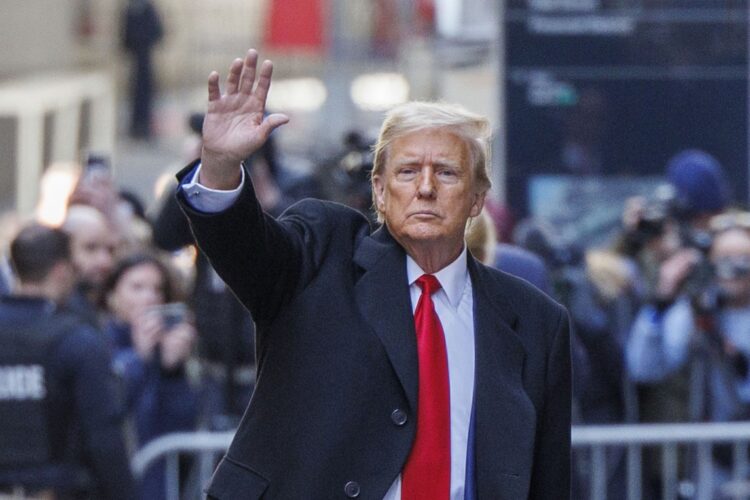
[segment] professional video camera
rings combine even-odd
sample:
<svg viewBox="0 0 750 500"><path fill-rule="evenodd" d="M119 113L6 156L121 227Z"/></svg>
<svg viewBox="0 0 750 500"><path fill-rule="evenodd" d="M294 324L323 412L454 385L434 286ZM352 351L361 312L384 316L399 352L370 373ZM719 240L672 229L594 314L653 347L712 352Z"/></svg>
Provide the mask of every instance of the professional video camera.
<svg viewBox="0 0 750 500"><path fill-rule="evenodd" d="M712 243L712 237L710 232L696 228L692 223L690 213L684 200L681 199L673 186L669 184L663 184L656 188L653 195L647 200L634 231L628 236L628 247L635 253L641 249L647 244L672 232L677 239L680 248L692 248L698 250L700 254L700 259L694 266L689 276L685 281L682 287L682 292L690 296L693 302L697 304L704 302L700 297L712 284L714 280L714 273L708 256Z"/></svg>
<svg viewBox="0 0 750 500"><path fill-rule="evenodd" d="M662 236L670 222L676 224L682 247L694 248L705 254L710 248L712 242L710 232L697 230L690 224L690 217L685 201L681 199L673 186L669 184L664 184L657 187L652 197L648 198L635 230L635 239L642 244L647 242L654 238Z"/></svg>
<svg viewBox="0 0 750 500"><path fill-rule="evenodd" d="M718 316L728 299L727 292L719 285L719 280L729 280L747 277L750 273L750 258L740 256L734 257L727 257L712 264L706 256L697 264L684 286L684 291L690 299L691 304L697 329L720 356L727 361L737 375L743 378L747 376L749 368L746 357L738 352L729 352L725 347L726 342L720 328Z"/></svg>
<svg viewBox="0 0 750 500"><path fill-rule="evenodd" d="M647 241L652 238L660 236L664 233L667 221L680 212L675 191L671 185L665 184L658 187L655 191L653 196L647 200L641 216L635 230L638 240Z"/></svg>

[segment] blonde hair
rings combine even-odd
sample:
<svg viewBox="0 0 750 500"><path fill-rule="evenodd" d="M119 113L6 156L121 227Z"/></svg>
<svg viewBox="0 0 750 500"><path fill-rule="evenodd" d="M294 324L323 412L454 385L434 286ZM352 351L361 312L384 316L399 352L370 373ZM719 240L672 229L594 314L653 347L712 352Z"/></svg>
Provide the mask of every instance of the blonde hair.
<svg viewBox="0 0 750 500"><path fill-rule="evenodd" d="M470 162L473 167L474 186L477 192L483 193L489 190L491 186L489 170L491 127L488 118L471 112L460 105L437 102L412 101L395 107L388 112L380 130L378 140L374 148L374 156L371 180L375 177L383 174L388 158L390 146L394 140L416 131L428 129L448 129L463 141L469 148ZM383 222L382 215L378 209L375 189L373 189L373 206L377 214L379 222Z"/></svg>
<svg viewBox="0 0 750 500"><path fill-rule="evenodd" d="M465 240L468 251L478 260L483 263L488 265L492 265L494 261L495 251L497 244L496 233L493 222L486 209L483 209L477 217L470 219L465 231Z"/></svg>

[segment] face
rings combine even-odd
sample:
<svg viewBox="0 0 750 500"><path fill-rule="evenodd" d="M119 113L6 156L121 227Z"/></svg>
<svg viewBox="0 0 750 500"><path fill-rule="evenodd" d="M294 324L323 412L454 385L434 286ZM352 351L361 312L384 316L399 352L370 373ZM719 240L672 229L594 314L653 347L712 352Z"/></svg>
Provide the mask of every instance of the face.
<svg viewBox="0 0 750 500"><path fill-rule="evenodd" d="M71 240L72 260L81 281L95 287L101 286L113 268L116 245L115 238L104 224L90 224L77 230L72 236Z"/></svg>
<svg viewBox="0 0 750 500"><path fill-rule="evenodd" d="M76 280L75 272L72 264L68 261L64 261L59 263L53 268L52 273L54 273L52 280L56 285L53 291L52 290L53 295L50 299L62 305L67 299L73 290Z"/></svg>
<svg viewBox="0 0 750 500"><path fill-rule="evenodd" d="M750 236L744 230L736 229L720 233L716 238L712 246L711 259L716 268L718 284L731 303L745 303L750 301Z"/></svg>
<svg viewBox="0 0 750 500"><path fill-rule="evenodd" d="M477 216L481 211L484 200L484 193L478 193L474 188L475 181L468 147L462 139L447 129L429 129L413 132L396 139L390 144L384 171L373 179L377 205L391 234L407 251L416 246L439 246L457 254L462 247L466 223L469 217Z"/></svg>
<svg viewBox="0 0 750 500"><path fill-rule="evenodd" d="M134 318L141 314L150 307L163 304L165 300L164 292L165 286L165 279L158 267L150 263L145 263L133 267L125 271L108 297L108 305L117 318L128 323L132 323Z"/></svg>

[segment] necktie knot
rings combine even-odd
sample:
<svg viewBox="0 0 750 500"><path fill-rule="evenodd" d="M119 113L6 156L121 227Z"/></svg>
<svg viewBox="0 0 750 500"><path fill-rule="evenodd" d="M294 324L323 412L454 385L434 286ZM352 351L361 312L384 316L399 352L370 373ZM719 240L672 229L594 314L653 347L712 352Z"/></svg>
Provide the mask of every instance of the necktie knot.
<svg viewBox="0 0 750 500"><path fill-rule="evenodd" d="M425 274L416 279L416 284L419 286L423 293L426 293L431 296L435 292L441 288L441 285L437 278L433 275Z"/></svg>

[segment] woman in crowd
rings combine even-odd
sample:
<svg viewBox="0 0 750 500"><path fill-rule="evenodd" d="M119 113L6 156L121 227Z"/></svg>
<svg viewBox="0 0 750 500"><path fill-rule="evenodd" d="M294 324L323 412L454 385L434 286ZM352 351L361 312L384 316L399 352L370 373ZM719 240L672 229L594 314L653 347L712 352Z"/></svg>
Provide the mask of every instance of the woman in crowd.
<svg viewBox="0 0 750 500"><path fill-rule="evenodd" d="M196 335L190 316L182 304L173 303L174 289L169 271L163 262L153 255L146 253L135 253L120 260L105 285L103 301L111 316L107 324L107 332L113 347L113 362L115 371L122 377L126 407L134 427L138 448L164 433L195 430L198 414L198 395L187 375L186 363L190 357ZM142 499L164 499L164 469L162 463L147 472L142 481Z"/></svg>

